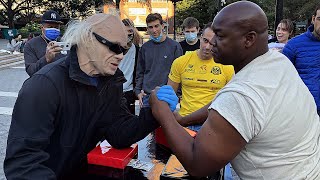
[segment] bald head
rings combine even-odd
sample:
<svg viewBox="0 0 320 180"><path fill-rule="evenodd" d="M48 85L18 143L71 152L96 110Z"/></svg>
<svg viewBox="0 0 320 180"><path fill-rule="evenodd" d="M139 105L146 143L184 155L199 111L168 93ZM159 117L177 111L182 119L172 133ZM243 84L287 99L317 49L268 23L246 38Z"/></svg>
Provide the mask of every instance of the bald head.
<svg viewBox="0 0 320 180"><path fill-rule="evenodd" d="M263 10L257 5L251 2L247 1L240 1L229 5L224 8L218 13L214 19L212 24L212 28L215 33L214 37L211 41L213 47L212 51L214 56L215 61L224 64L229 65L233 65L236 71L238 71L254 59L268 51L268 30L268 23L267 18Z"/></svg>
<svg viewBox="0 0 320 180"><path fill-rule="evenodd" d="M268 21L266 16L264 12L259 6L254 3L247 1L240 1L229 5L222 9L220 13L214 18L214 21L223 21L233 26L238 30L240 30L246 32L250 31L254 31L260 34L261 33L267 32L268 28Z"/></svg>

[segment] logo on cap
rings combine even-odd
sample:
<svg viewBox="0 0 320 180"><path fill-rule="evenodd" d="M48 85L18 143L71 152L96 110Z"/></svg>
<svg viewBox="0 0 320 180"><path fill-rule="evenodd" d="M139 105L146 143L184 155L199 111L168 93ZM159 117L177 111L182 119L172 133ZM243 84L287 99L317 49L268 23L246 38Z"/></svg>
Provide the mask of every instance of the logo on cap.
<svg viewBox="0 0 320 180"><path fill-rule="evenodd" d="M51 13L51 17L52 19L56 19L56 14L55 13Z"/></svg>

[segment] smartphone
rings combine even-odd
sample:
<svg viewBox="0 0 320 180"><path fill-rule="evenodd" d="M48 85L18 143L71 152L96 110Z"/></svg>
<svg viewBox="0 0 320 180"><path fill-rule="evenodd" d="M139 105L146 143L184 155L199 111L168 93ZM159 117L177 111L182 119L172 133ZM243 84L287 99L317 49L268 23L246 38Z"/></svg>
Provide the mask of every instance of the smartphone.
<svg viewBox="0 0 320 180"><path fill-rule="evenodd" d="M62 51L69 51L71 48L71 44L70 43L62 42L56 42L54 43L62 48Z"/></svg>

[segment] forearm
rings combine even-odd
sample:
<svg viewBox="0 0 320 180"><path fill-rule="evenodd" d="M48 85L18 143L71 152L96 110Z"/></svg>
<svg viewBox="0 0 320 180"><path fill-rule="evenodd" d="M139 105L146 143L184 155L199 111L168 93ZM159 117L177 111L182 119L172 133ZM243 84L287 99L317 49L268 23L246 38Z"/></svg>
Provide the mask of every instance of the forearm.
<svg viewBox="0 0 320 180"><path fill-rule="evenodd" d="M198 110L186 116L182 117L183 118L179 121L180 125L185 127L187 126L199 124L203 124L206 120L208 116L208 107L210 106L211 102L210 103Z"/></svg>
<svg viewBox="0 0 320 180"><path fill-rule="evenodd" d="M139 84L137 83L134 89L134 92L137 97L138 97L138 94L140 94L142 89L142 85L140 82Z"/></svg>
<svg viewBox="0 0 320 180"><path fill-rule="evenodd" d="M35 62L32 62L31 58L25 59L26 71L27 72L29 76L31 76L38 71L43 67L48 64L44 55L43 57L39 59Z"/></svg>
<svg viewBox="0 0 320 180"><path fill-rule="evenodd" d="M169 145L170 145L170 148L177 157L179 160L181 162L188 172L193 168L193 153L194 139L178 124L170 110L168 106L164 109L159 110L162 115L158 120L165 134L166 140L167 140Z"/></svg>
<svg viewBox="0 0 320 180"><path fill-rule="evenodd" d="M122 118L113 124L112 127L107 129L106 132L106 138L111 145L116 148L123 148L128 147L134 143L135 143L147 136L150 132L154 131L159 125L152 115L151 109L149 108L143 108L139 111L144 111L140 117L131 115L124 118Z"/></svg>

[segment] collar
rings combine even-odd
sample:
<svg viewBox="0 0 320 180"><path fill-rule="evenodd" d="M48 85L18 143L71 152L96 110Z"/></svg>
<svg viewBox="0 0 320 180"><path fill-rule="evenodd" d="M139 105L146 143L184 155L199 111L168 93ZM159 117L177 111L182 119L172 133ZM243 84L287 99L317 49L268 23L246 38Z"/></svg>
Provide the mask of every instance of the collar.
<svg viewBox="0 0 320 180"><path fill-rule="evenodd" d="M122 82L122 83L126 81L122 72L118 69L117 70L115 74L115 75L108 76L94 77L89 76L81 70L78 61L78 59L76 51L77 51L77 46L75 45L73 46L72 46L68 56L66 58L66 64L69 69L69 77L74 80L86 85L93 86L98 88L98 85L103 85L111 80Z"/></svg>
<svg viewBox="0 0 320 180"><path fill-rule="evenodd" d="M315 37L313 33L314 29L314 25L310 25L308 28L307 33L306 31L306 36L310 38L310 39L315 41L319 41L319 40L316 36Z"/></svg>

